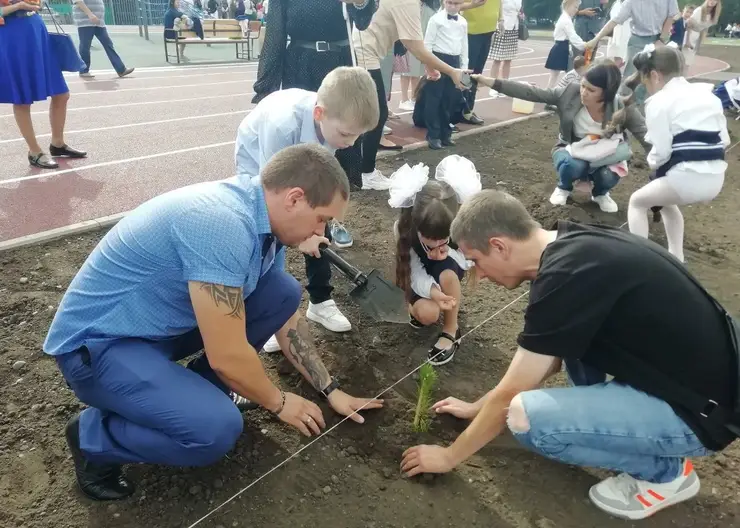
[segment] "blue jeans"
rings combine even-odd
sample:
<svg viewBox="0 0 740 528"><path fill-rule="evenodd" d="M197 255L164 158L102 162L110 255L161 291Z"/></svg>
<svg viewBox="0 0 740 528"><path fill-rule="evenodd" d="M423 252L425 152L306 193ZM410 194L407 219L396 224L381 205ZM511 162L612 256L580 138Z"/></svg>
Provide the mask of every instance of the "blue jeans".
<svg viewBox="0 0 740 528"><path fill-rule="evenodd" d="M616 186L620 179L619 175L616 174L607 167L603 167L590 171L590 167L588 162L574 158L563 148L555 151L552 156L554 165L559 177L558 188L568 191L572 191L575 180L593 181L592 196L600 196L606 194L609 190Z"/></svg>
<svg viewBox="0 0 740 528"><path fill-rule="evenodd" d="M176 362L202 350L203 343L199 330L195 328L186 334L173 338L155 341L138 338L122 338L93 343L74 352L55 357L65 379L80 400L90 406L82 412L80 419L80 445L87 459L97 463L150 463L179 466L201 466L214 463L231 450L242 432L243 417L228 394L229 390L211 368L204 353L199 355L185 367ZM297 310L301 299L301 286L293 277L273 266L259 281L255 290L246 300L246 324L247 340L258 351L274 333L280 329Z"/></svg>
<svg viewBox="0 0 740 528"><path fill-rule="evenodd" d="M632 61L635 55L643 50L646 45L654 43L659 39L660 34L650 36L642 36L632 35L628 41L627 56L625 68L623 75L624 80L636 71ZM644 104L647 93L644 84L639 84L635 91L635 102L644 115ZM622 86L620 93L625 94L626 87Z"/></svg>
<svg viewBox="0 0 740 528"><path fill-rule="evenodd" d="M123 73L126 69L125 65L115 50L111 39L107 31L106 27L95 26L93 27L78 27L79 43L79 53L86 66L80 73L88 73L90 68L91 62L90 51L93 37L97 37L98 40L102 45L113 67L118 74Z"/></svg>
<svg viewBox="0 0 740 528"><path fill-rule="evenodd" d="M670 482L680 475L683 457L705 456L710 454L691 429L673 410L667 403L632 387L615 381L606 382L606 376L576 360L567 360L566 367L574 387L535 390L521 393L521 400L530 425L529 431L512 433L522 445L544 456L564 463L581 466L602 468L627 473L638 479L656 483Z"/></svg>

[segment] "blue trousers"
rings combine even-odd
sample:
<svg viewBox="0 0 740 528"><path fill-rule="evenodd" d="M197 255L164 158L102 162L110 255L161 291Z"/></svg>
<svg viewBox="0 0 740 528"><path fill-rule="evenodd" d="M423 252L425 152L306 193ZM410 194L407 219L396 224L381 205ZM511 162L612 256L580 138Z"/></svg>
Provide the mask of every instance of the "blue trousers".
<svg viewBox="0 0 740 528"><path fill-rule="evenodd" d="M712 455L688 425L677 415L668 403L629 386L615 381L606 381L606 375L576 360L566 360L566 368L573 387L541 389L523 392L520 396L530 425L529 431L512 433L522 445L548 458L571 465L601 468L628 473L638 479L656 483L670 482L680 474L683 458Z"/></svg>
<svg viewBox="0 0 740 528"><path fill-rule="evenodd" d="M80 446L86 457L93 463L149 463L179 466L199 466L212 464L233 448L243 429L243 417L228 395L229 390L211 369L204 353L191 361L186 368L176 362L202 350L203 343L199 330L195 328L186 334L169 339L153 341L134 337L95 343L56 358L64 378L80 400L90 406L82 412L80 420ZM301 286L292 276L273 266L259 281L255 290L246 300L246 329L248 342L257 350L297 312L301 297Z"/></svg>
<svg viewBox="0 0 740 528"><path fill-rule="evenodd" d="M88 73L90 68L91 62L90 51L93 37L96 37L103 47L113 67L118 74L123 73L126 69L125 65L115 49L112 41L105 26L96 26L94 27L78 27L79 45L79 53L86 66L80 73Z"/></svg>
<svg viewBox="0 0 740 528"><path fill-rule="evenodd" d="M574 158L563 148L555 151L552 156L554 165L559 177L558 187L569 192L573 190L573 184L576 180L593 181L592 196L600 196L605 194L619 182L620 177L607 167L603 167L590 171L590 167L588 162Z"/></svg>

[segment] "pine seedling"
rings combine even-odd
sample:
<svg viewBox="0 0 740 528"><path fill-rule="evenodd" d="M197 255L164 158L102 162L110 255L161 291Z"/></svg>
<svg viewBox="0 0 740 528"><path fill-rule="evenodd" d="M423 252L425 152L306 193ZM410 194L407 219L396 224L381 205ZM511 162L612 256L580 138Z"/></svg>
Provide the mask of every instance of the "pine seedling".
<svg viewBox="0 0 740 528"><path fill-rule="evenodd" d="M432 365L426 362L421 368L419 372L418 395L413 424L413 428L414 432L427 432L431 421L429 411L432 404L432 395L435 384L437 380L437 374Z"/></svg>

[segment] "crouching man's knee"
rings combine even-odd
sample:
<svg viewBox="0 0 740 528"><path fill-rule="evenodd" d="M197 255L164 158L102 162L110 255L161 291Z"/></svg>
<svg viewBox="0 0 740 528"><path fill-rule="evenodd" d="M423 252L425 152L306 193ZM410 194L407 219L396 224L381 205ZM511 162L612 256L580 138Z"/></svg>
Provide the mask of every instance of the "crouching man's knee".
<svg viewBox="0 0 740 528"><path fill-rule="evenodd" d="M509 406L507 421L508 426L511 432L515 434L524 434L529 432L531 427L530 422L525 410L522 400L521 394L517 394L512 400Z"/></svg>

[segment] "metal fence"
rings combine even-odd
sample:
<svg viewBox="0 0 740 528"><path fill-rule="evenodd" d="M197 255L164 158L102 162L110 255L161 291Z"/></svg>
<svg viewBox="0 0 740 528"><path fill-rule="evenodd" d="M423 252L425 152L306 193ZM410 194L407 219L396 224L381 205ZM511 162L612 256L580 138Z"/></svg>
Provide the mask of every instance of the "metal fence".
<svg viewBox="0 0 740 528"><path fill-rule="evenodd" d="M138 26L147 25L162 26L164 14L168 8L169 0L105 0L106 7L105 24L110 25L127 25ZM48 0L49 5L55 12L58 18L64 23L72 23L72 0Z"/></svg>

